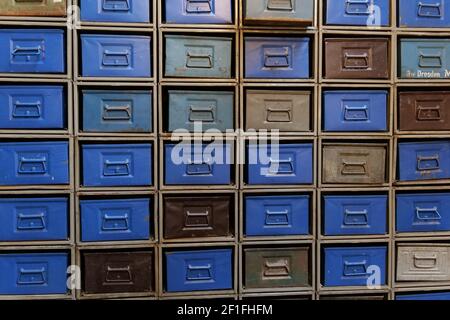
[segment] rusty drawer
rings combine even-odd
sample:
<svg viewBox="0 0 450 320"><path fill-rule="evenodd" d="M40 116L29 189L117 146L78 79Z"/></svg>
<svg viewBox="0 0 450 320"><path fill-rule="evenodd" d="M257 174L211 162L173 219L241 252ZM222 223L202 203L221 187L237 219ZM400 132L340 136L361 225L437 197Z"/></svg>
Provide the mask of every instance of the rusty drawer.
<svg viewBox="0 0 450 320"><path fill-rule="evenodd" d="M399 130L406 131L437 131L450 130L450 114L448 107L450 104L450 91L417 91L413 92L399 92Z"/></svg>
<svg viewBox="0 0 450 320"><path fill-rule="evenodd" d="M53 17L66 17L67 0L0 0L0 16L35 16L46 17L44 16Z"/></svg>
<svg viewBox="0 0 450 320"><path fill-rule="evenodd" d="M147 251L119 252L82 252L84 283L84 292L88 294L107 293L147 292L154 291L153 262L153 251Z"/></svg>
<svg viewBox="0 0 450 320"><path fill-rule="evenodd" d="M425 246L422 244L410 244L406 246L399 246L397 249L397 270L396 277L397 281L426 281L430 282L439 281L450 281L450 246L436 244Z"/></svg>
<svg viewBox="0 0 450 320"><path fill-rule="evenodd" d="M386 182L386 168L387 144L344 144L337 143L335 144L323 144L322 175L322 183L351 184L382 184Z"/></svg>
<svg viewBox="0 0 450 320"><path fill-rule="evenodd" d="M195 196L183 197L169 196L164 198L164 212L163 216L164 222L164 238L169 239L204 237L226 237L231 235L230 224L230 218L233 214L233 205L232 196L211 196L205 195L203 196Z"/></svg>
<svg viewBox="0 0 450 320"><path fill-rule="evenodd" d="M245 126L246 130L253 129L257 130L264 129L270 130L275 129L285 132L301 132L310 131L311 123L310 108L311 92L307 91L292 91L270 90L248 90L246 93L246 121Z"/></svg>
<svg viewBox="0 0 450 320"><path fill-rule="evenodd" d="M285 287L309 287L311 284L310 255L310 251L309 247L298 247L294 248L248 248L244 249L244 276L245 280L244 287L247 289L266 288Z"/></svg>
<svg viewBox="0 0 450 320"><path fill-rule="evenodd" d="M324 56L325 62L324 77L328 79L389 79L389 40L384 38L329 38L324 40Z"/></svg>

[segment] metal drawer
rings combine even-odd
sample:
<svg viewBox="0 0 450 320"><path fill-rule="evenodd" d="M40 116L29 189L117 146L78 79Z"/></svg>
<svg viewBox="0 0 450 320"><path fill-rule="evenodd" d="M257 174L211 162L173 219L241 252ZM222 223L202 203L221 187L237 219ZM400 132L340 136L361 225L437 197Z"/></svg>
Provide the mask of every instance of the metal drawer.
<svg viewBox="0 0 450 320"><path fill-rule="evenodd" d="M129 23L150 23L152 2L153 0L144 0L146 1L138 0L79 0L81 7L80 15L81 21L104 22Z"/></svg>
<svg viewBox="0 0 450 320"><path fill-rule="evenodd" d="M194 36L178 35L165 35L165 69L164 76L169 77L194 78L232 78L232 38L227 37Z"/></svg>
<svg viewBox="0 0 450 320"><path fill-rule="evenodd" d="M129 90L125 91L121 90L82 90L83 102L82 106L83 110L82 115L83 115L82 130L85 132L122 132L145 133L152 132L153 127L152 122L153 115L152 108L153 100L152 95L152 91L138 90Z"/></svg>
<svg viewBox="0 0 450 320"><path fill-rule="evenodd" d="M5 129L64 129L66 126L66 120L67 112L64 100L63 86L45 86L17 85L11 86L0 86L0 104L4 107L0 109L0 128Z"/></svg>
<svg viewBox="0 0 450 320"><path fill-rule="evenodd" d="M387 145L383 144L323 144L322 175L322 183L349 184L382 184L386 182L386 167Z"/></svg>
<svg viewBox="0 0 450 320"><path fill-rule="evenodd" d="M2 0L0 10L0 16L19 16L42 17L66 17L67 0L44 0Z"/></svg>
<svg viewBox="0 0 450 320"><path fill-rule="evenodd" d="M414 92L399 92L399 130L408 131L429 131L450 130L450 113L447 106L450 105L450 91L416 91Z"/></svg>
<svg viewBox="0 0 450 320"><path fill-rule="evenodd" d="M207 237L229 237L232 233L230 219L234 212L234 204L231 196L210 196L205 194L201 196L169 196L164 198L163 206L164 232L164 239L194 238Z"/></svg>
<svg viewBox="0 0 450 320"><path fill-rule="evenodd" d="M231 0L164 0L165 18L165 22L169 24L229 24L233 23L233 15L235 2Z"/></svg>
<svg viewBox="0 0 450 320"><path fill-rule="evenodd" d="M243 0L244 16L244 23L248 25L293 25L308 26L313 24L314 18L314 0Z"/></svg>
<svg viewBox="0 0 450 320"><path fill-rule="evenodd" d="M357 26L368 26L372 27L381 26L390 26L390 10L391 0L326 0L326 13L325 24L330 25Z"/></svg>
<svg viewBox="0 0 450 320"><path fill-rule="evenodd" d="M325 63L324 72L324 77L328 79L387 79L390 77L389 47L389 39L381 38L326 38L324 41L324 59Z"/></svg>
<svg viewBox="0 0 450 320"><path fill-rule="evenodd" d="M246 99L245 112L245 126L246 130L254 129L259 130L263 129L270 130L279 130L283 132L306 132L311 130L311 92L307 91L291 91L269 90L247 90L245 95Z"/></svg>
<svg viewBox="0 0 450 320"><path fill-rule="evenodd" d="M224 132L228 129L234 130L234 92L217 91L169 90L168 93L169 97L168 116L168 131L172 132L180 129L184 129L192 132L201 125L202 132L214 129Z"/></svg>
<svg viewBox="0 0 450 320"><path fill-rule="evenodd" d="M89 294L115 293L148 292L154 291L154 279L153 272L154 268L153 255L153 251L142 251L100 252L82 252L83 274L83 289L84 293Z"/></svg>
<svg viewBox="0 0 450 320"><path fill-rule="evenodd" d="M450 281L450 247L443 245L436 245L422 246L419 244L411 244L407 246L398 246L397 251L397 263L396 280L399 281Z"/></svg>
<svg viewBox="0 0 450 320"><path fill-rule="evenodd" d="M431 292L429 293L424 293L404 294L396 294L395 300L413 300L411 301L418 300L430 300L434 301L441 300L450 300L450 292Z"/></svg>
<svg viewBox="0 0 450 320"><path fill-rule="evenodd" d="M244 265L245 271L244 285L245 289L266 288L306 287L311 286L310 247L299 247L295 248L244 248Z"/></svg>
<svg viewBox="0 0 450 320"><path fill-rule="evenodd" d="M399 18L399 26L411 28L415 27L422 28L446 28L450 26L450 2L447 0L399 0L398 6Z"/></svg>

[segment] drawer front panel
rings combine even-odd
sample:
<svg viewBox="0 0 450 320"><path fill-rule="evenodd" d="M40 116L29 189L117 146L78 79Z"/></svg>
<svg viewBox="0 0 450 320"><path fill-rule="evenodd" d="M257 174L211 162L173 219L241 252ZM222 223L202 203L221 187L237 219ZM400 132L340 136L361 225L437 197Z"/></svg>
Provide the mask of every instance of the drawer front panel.
<svg viewBox="0 0 450 320"><path fill-rule="evenodd" d="M401 246L397 248L397 268L396 281L450 281L450 251L449 247L439 246L430 246L422 247L418 246Z"/></svg>
<svg viewBox="0 0 450 320"><path fill-rule="evenodd" d="M81 6L81 20L84 21L100 22L137 23L150 23L152 0L141 1L137 0L80 0L79 2Z"/></svg>
<svg viewBox="0 0 450 320"><path fill-rule="evenodd" d="M233 22L233 18L234 2L230 0L165 0L165 22L171 24L230 24Z"/></svg>

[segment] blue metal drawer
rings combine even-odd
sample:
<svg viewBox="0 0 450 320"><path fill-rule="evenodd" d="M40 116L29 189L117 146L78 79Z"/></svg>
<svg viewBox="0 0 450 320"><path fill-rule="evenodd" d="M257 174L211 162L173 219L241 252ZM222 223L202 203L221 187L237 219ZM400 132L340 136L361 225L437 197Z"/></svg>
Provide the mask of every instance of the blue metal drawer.
<svg viewBox="0 0 450 320"><path fill-rule="evenodd" d="M68 198L0 198L0 233L0 241L27 241L50 240L68 240L68 228L69 224L68 213Z"/></svg>
<svg viewBox="0 0 450 320"><path fill-rule="evenodd" d="M181 143L179 144L166 144L164 147L164 181L166 185L227 185L231 183L231 165L227 160L232 158L232 151L231 144L217 145L194 145Z"/></svg>
<svg viewBox="0 0 450 320"><path fill-rule="evenodd" d="M152 144L89 144L82 147L83 186L89 186L93 187L102 186L147 186L152 184Z"/></svg>
<svg viewBox="0 0 450 320"><path fill-rule="evenodd" d="M55 29L0 29L0 49L4 52L0 57L0 72L7 73L65 73L65 64L66 50L63 30Z"/></svg>
<svg viewBox="0 0 450 320"><path fill-rule="evenodd" d="M152 77L151 66L152 57L151 52L151 37L147 36L125 35L109 35L81 34L82 60L82 76L87 77L147 77Z"/></svg>
<svg viewBox="0 0 450 320"><path fill-rule="evenodd" d="M302 144L280 144L278 149L273 145L253 144L247 145L247 183L252 185L257 184L311 184L313 181L313 147L312 143L304 143Z"/></svg>
<svg viewBox="0 0 450 320"><path fill-rule="evenodd" d="M150 199L114 199L102 200L80 200L81 220L81 240L89 242L98 241L144 240L150 239L151 217L151 212Z"/></svg>
<svg viewBox="0 0 450 320"><path fill-rule="evenodd" d="M409 294L396 294L395 300L416 300L418 301L423 300L430 300L434 301L441 300L450 300L450 292L433 292L429 293Z"/></svg>
<svg viewBox="0 0 450 320"><path fill-rule="evenodd" d="M323 209L324 229L323 227L324 234L329 236L342 235L384 235L387 231L387 221L388 199L387 195L327 195L323 197L324 204Z"/></svg>
<svg viewBox="0 0 450 320"><path fill-rule="evenodd" d="M390 7L391 3L390 0L326 0L326 24L331 25L367 26L390 26Z"/></svg>
<svg viewBox="0 0 450 320"><path fill-rule="evenodd" d="M152 109L153 99L151 90L126 90L82 90L83 102L83 119L82 130L86 132L123 132L146 133L152 132Z"/></svg>
<svg viewBox="0 0 450 320"><path fill-rule="evenodd" d="M310 232L310 196L306 195L278 195L274 196L245 196L245 234L248 236L270 236L293 235L308 235Z"/></svg>
<svg viewBox="0 0 450 320"><path fill-rule="evenodd" d="M450 208L450 193L424 193L420 194L416 193L411 193L409 194L397 194L396 199L396 228L397 232L425 232L448 231L450 230L450 211L447 209Z"/></svg>
<svg viewBox="0 0 450 320"><path fill-rule="evenodd" d="M66 125L66 105L63 99L63 86L44 86L16 85L14 86L0 86L0 105L4 106L0 110L0 128L5 129L63 129Z"/></svg>
<svg viewBox="0 0 450 320"><path fill-rule="evenodd" d="M400 39L400 58L401 78L411 79L435 79L450 78L450 39L427 39L421 38L419 39Z"/></svg>
<svg viewBox="0 0 450 320"><path fill-rule="evenodd" d="M152 0L79 0L81 7L81 21L106 22L138 23L150 23L151 7Z"/></svg>
<svg viewBox="0 0 450 320"><path fill-rule="evenodd" d="M219 249L215 250L177 251L165 252L166 264L166 292L181 292L213 290L225 290L233 288L233 266L232 249Z"/></svg>
<svg viewBox="0 0 450 320"><path fill-rule="evenodd" d="M324 281L323 285L326 287L337 286L366 286L371 275L376 271L379 275L380 285L386 285L386 271L387 247L328 247L324 249Z"/></svg>
<svg viewBox="0 0 450 320"><path fill-rule="evenodd" d="M312 24L314 19L314 0L244 0L243 3L244 24L250 24L273 25L277 26L284 25L294 25L307 26Z"/></svg>
<svg viewBox="0 0 450 320"><path fill-rule="evenodd" d="M310 78L310 68L309 47L310 39L306 37L302 38L294 37L245 37L244 41L245 51L245 78L260 78L289 79Z"/></svg>
<svg viewBox="0 0 450 320"><path fill-rule="evenodd" d="M194 36L178 35L165 35L165 69L164 76L169 77L196 78L232 78L232 38L227 37Z"/></svg>
<svg viewBox="0 0 450 320"><path fill-rule="evenodd" d="M233 23L232 14L233 11L232 0L165 0L165 22L172 24L229 24Z"/></svg>
<svg viewBox="0 0 450 320"><path fill-rule="evenodd" d="M409 142L400 142L398 152L399 156L398 168L400 181L432 180L437 179L446 179L450 178L450 141L444 141Z"/></svg>
<svg viewBox="0 0 450 320"><path fill-rule="evenodd" d="M0 254L0 288L0 295L30 295L53 294L66 294L68 291L66 282L68 276L66 272L69 264L69 255L66 253L42 253L7 254Z"/></svg>
<svg viewBox="0 0 450 320"><path fill-rule="evenodd" d="M224 132L228 129L234 130L234 93L221 91L197 91L175 90L169 90L169 107L168 105L169 113L168 117L169 123L168 128L169 132L181 129L187 130L190 132L198 131L201 124L201 132L213 129Z"/></svg>
<svg viewBox="0 0 450 320"><path fill-rule="evenodd" d="M399 15L399 27L420 27L427 28L438 27L445 28L450 26L450 1L446 0L399 0L399 5L398 9Z"/></svg>
<svg viewBox="0 0 450 320"><path fill-rule="evenodd" d="M388 90L331 90L323 92L323 107L324 131L337 131L341 132L364 131L387 131Z"/></svg>
<svg viewBox="0 0 450 320"><path fill-rule="evenodd" d="M0 185L46 185L69 184L69 149L68 142L56 141L50 142L16 142L0 143L0 163L2 163L2 173L0 176Z"/></svg>

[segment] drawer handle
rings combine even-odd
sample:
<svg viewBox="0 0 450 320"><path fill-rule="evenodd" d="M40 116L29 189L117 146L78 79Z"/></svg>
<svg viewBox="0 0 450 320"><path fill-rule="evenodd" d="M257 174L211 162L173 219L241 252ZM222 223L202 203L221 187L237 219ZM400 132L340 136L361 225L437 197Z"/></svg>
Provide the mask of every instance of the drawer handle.
<svg viewBox="0 0 450 320"><path fill-rule="evenodd" d="M341 174L344 175L365 175L367 174L367 170L366 165L367 167L367 162L363 161L359 162L351 162L343 161L342 163L342 167Z"/></svg>
<svg viewBox="0 0 450 320"><path fill-rule="evenodd" d="M115 52L107 50L105 50L103 54L103 58L102 63L105 66L112 67L110 66L119 67L126 67L130 66L130 53L127 49L127 51Z"/></svg>
<svg viewBox="0 0 450 320"><path fill-rule="evenodd" d="M353 107L346 105L344 107L344 120L347 121L368 121L369 119L369 111L367 105L365 105L361 107Z"/></svg>
<svg viewBox="0 0 450 320"><path fill-rule="evenodd" d="M13 112L12 113L12 117L17 118L40 118L41 116L41 104L39 101L35 102L25 103L26 102L15 101L14 104Z"/></svg>
<svg viewBox="0 0 450 320"><path fill-rule="evenodd" d="M419 67L430 68L442 68L442 58L440 53L438 54L428 54L420 53L419 56Z"/></svg>
<svg viewBox="0 0 450 320"><path fill-rule="evenodd" d="M429 221L438 221L442 219L441 215L439 214L438 209L437 207L429 208L422 208L416 207L416 216L418 220Z"/></svg>
<svg viewBox="0 0 450 320"><path fill-rule="evenodd" d="M18 216L17 221L17 230L21 231L24 230L43 230L46 228L45 217L45 213L27 214L20 213Z"/></svg>
<svg viewBox="0 0 450 320"><path fill-rule="evenodd" d="M30 269L20 268L17 283L19 285L42 285L47 283L46 276L46 269L47 268L43 267L42 268Z"/></svg>
<svg viewBox="0 0 450 320"><path fill-rule="evenodd" d="M17 56L25 56L29 57L33 56L37 56L41 55L42 51L42 47L41 46L31 47L23 47L17 46L13 49L12 54L12 55Z"/></svg>
<svg viewBox="0 0 450 320"><path fill-rule="evenodd" d="M186 11L187 13L200 14L211 13L212 11L212 0L186 0Z"/></svg>
<svg viewBox="0 0 450 320"><path fill-rule="evenodd" d="M284 159L274 159L270 158L270 164L268 172L269 175L285 175L294 174L295 172L294 166L292 158Z"/></svg>
<svg viewBox="0 0 450 320"><path fill-rule="evenodd" d="M285 47L283 48L269 48L264 50L264 67L271 68L285 68L290 66L289 59L289 48Z"/></svg>
<svg viewBox="0 0 450 320"><path fill-rule="evenodd" d="M212 68L213 64L212 55L208 54L196 54L191 52L187 52L186 67L189 68Z"/></svg>
<svg viewBox="0 0 450 320"><path fill-rule="evenodd" d="M414 254L413 258L414 262L414 267L415 267L419 269L432 269L438 266L437 265L438 260L437 255L433 254L429 256L423 256L418 254Z"/></svg>
<svg viewBox="0 0 450 320"><path fill-rule="evenodd" d="M271 107L267 108L267 113L266 122L292 122L292 110L289 108L281 109L269 108ZM276 116L279 115L278 117Z"/></svg>
<svg viewBox="0 0 450 320"><path fill-rule="evenodd" d="M441 8L442 3L430 4L432 3L425 3L419 2L418 5L418 16L420 17L441 18L442 16L442 6Z"/></svg>
<svg viewBox="0 0 450 320"><path fill-rule="evenodd" d="M128 284L133 283L133 279L132 275L131 268L130 266L124 267L115 267L107 266L107 271L105 281L105 283L124 283Z"/></svg>
<svg viewBox="0 0 450 320"><path fill-rule="evenodd" d="M283 277L281 278L289 277L290 273L289 258L280 258L275 261L266 260L264 264L264 271L263 276L266 278L278 278Z"/></svg>
<svg viewBox="0 0 450 320"><path fill-rule="evenodd" d="M267 10L278 11L293 11L294 9L294 7L293 0L268 0L267 5Z"/></svg>
<svg viewBox="0 0 450 320"><path fill-rule="evenodd" d="M21 174L43 174L47 173L47 160L45 157L39 158L29 158L21 157L19 161L19 166L18 173Z"/></svg>
<svg viewBox="0 0 450 320"><path fill-rule="evenodd" d="M438 153L437 155L429 156L428 157L422 156L418 156L417 159L417 170L420 171L433 171L440 170L440 159Z"/></svg>
<svg viewBox="0 0 450 320"><path fill-rule="evenodd" d="M344 225L349 226L367 226L369 222L368 212L367 210L355 211L345 209L344 216Z"/></svg>
<svg viewBox="0 0 450 320"><path fill-rule="evenodd" d="M122 106L114 106L104 105L102 119L106 121L127 121L131 120L131 107L130 105Z"/></svg>
<svg viewBox="0 0 450 320"><path fill-rule="evenodd" d="M369 0L347 0L346 3L345 9L345 13L349 15L370 15L371 13Z"/></svg>
<svg viewBox="0 0 450 320"><path fill-rule="evenodd" d="M104 162L103 175L106 176L126 176L130 175L130 164L129 160L121 161L113 161L107 160Z"/></svg>
<svg viewBox="0 0 450 320"><path fill-rule="evenodd" d="M344 56L344 68L347 69L369 69L369 60L368 55L367 53L361 54L353 54L345 53ZM360 65L355 64L351 64L352 59L354 61L362 61L365 63Z"/></svg>
<svg viewBox="0 0 450 320"><path fill-rule="evenodd" d="M352 262L344 261L344 268L343 272L344 276L353 277L367 276L367 262L368 261L364 260L360 262Z"/></svg>
<svg viewBox="0 0 450 320"><path fill-rule="evenodd" d="M440 105L437 105L433 107L429 107L419 106L418 108L417 115L416 119L419 121L439 121L442 119L441 116L441 112Z"/></svg>
<svg viewBox="0 0 450 320"><path fill-rule="evenodd" d="M199 107L190 105L189 110L189 121L191 122L195 122L199 121L204 122L213 122L215 121L214 108L213 106L203 107Z"/></svg>
<svg viewBox="0 0 450 320"><path fill-rule="evenodd" d="M128 214L120 215L115 215L117 216L105 214L103 217L102 230L105 231L125 231L129 230L129 218Z"/></svg>
<svg viewBox="0 0 450 320"><path fill-rule="evenodd" d="M288 216L289 210L275 211L266 210L265 225L268 226L288 226L290 225L289 220L289 214Z"/></svg>
<svg viewBox="0 0 450 320"><path fill-rule="evenodd" d="M197 228L203 230L208 227L209 230L210 224L209 218L210 216L208 208L207 210L206 208L204 212L192 212L189 210L186 211L185 227L189 229L195 229Z"/></svg>
<svg viewBox="0 0 450 320"><path fill-rule="evenodd" d="M102 7L104 11L130 11L131 8L129 0L103 0L103 4Z"/></svg>
<svg viewBox="0 0 450 320"><path fill-rule="evenodd" d="M212 265L210 264L194 266L195 265L188 264L186 279L189 281L201 281L212 280Z"/></svg>
<svg viewBox="0 0 450 320"><path fill-rule="evenodd" d="M212 165L208 163L204 162L202 163L191 163L187 164L186 169L186 174L190 176L207 175L211 175L212 173Z"/></svg>

